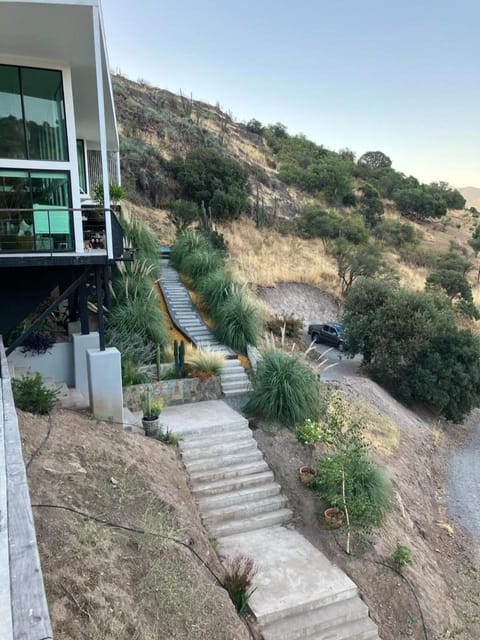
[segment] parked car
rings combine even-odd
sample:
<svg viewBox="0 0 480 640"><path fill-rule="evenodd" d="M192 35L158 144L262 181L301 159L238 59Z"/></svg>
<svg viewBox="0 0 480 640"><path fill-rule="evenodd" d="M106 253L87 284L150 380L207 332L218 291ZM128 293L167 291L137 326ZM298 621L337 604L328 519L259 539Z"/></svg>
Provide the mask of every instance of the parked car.
<svg viewBox="0 0 480 640"><path fill-rule="evenodd" d="M345 338L343 325L336 323L326 323L324 324L313 324L308 326L308 333L313 341L317 343L323 343L334 346L336 348L340 351L344 351L347 347Z"/></svg>

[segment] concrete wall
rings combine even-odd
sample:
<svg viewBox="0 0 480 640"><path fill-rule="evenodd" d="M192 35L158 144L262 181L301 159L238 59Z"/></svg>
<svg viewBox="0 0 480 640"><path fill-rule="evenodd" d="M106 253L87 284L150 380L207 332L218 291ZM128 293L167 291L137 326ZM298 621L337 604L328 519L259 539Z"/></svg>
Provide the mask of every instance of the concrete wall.
<svg viewBox="0 0 480 640"><path fill-rule="evenodd" d="M160 396L163 398L166 406L171 405L210 400L220 399L222 395L221 382L219 376L213 376L203 383L199 379L193 378L189 378L156 382L146 385L142 384L129 386L123 388L123 394L124 404L132 411L141 411L140 397L145 388L151 386L155 397Z"/></svg>
<svg viewBox="0 0 480 640"><path fill-rule="evenodd" d="M31 353L21 353L21 347L16 349L8 358L9 367L12 372L12 376L17 376L21 375L21 369L27 369L31 371L40 373L44 378L49 377L58 382L64 382L69 386L74 386L74 380L73 349L71 342L63 342L54 344L52 348L45 354L34 355ZM18 373L15 370L20 369Z"/></svg>

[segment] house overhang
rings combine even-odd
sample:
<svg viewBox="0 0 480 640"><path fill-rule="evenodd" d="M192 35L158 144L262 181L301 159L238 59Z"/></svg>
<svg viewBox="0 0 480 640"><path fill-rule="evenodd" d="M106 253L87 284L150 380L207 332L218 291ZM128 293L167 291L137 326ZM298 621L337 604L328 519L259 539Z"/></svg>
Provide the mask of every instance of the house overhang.
<svg viewBox="0 0 480 640"><path fill-rule="evenodd" d="M71 71L76 130L77 136L95 144L100 141L97 84L96 73L99 68L103 79L103 95L106 129L106 140L109 151L118 151L119 146L114 105L100 4L98 0L88 0L62 1L50 0L25 2L14 0L0 0L0 62L28 65L29 60L69 67ZM95 51L99 52L99 60L95 60ZM95 39L99 43L100 47L95 48Z"/></svg>

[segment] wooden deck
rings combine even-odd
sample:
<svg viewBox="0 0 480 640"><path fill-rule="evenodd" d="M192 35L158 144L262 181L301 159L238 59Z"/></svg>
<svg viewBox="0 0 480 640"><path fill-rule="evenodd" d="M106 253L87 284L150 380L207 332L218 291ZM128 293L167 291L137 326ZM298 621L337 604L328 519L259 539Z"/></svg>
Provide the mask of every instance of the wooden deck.
<svg viewBox="0 0 480 640"><path fill-rule="evenodd" d="M3 343L0 335L0 640L47 640L53 638L40 563L25 467L23 458L17 418Z"/></svg>

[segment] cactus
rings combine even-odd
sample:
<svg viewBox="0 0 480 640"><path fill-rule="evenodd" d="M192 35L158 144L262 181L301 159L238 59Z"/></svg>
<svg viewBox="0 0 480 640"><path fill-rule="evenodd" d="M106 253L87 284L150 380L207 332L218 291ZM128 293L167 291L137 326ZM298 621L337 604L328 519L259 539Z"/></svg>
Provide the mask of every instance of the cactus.
<svg viewBox="0 0 480 640"><path fill-rule="evenodd" d="M182 340L180 344L179 351L179 372L182 378L183 377L185 376L185 344L183 340Z"/></svg>
<svg viewBox="0 0 480 640"><path fill-rule="evenodd" d="M155 363L156 361L156 366L157 380L161 380L161 352L160 347L161 346L157 345L156 352L156 358Z"/></svg>
<svg viewBox="0 0 480 640"><path fill-rule="evenodd" d="M183 340L179 344L176 339L174 342L174 349L175 369L179 377L185 377L185 344Z"/></svg>

